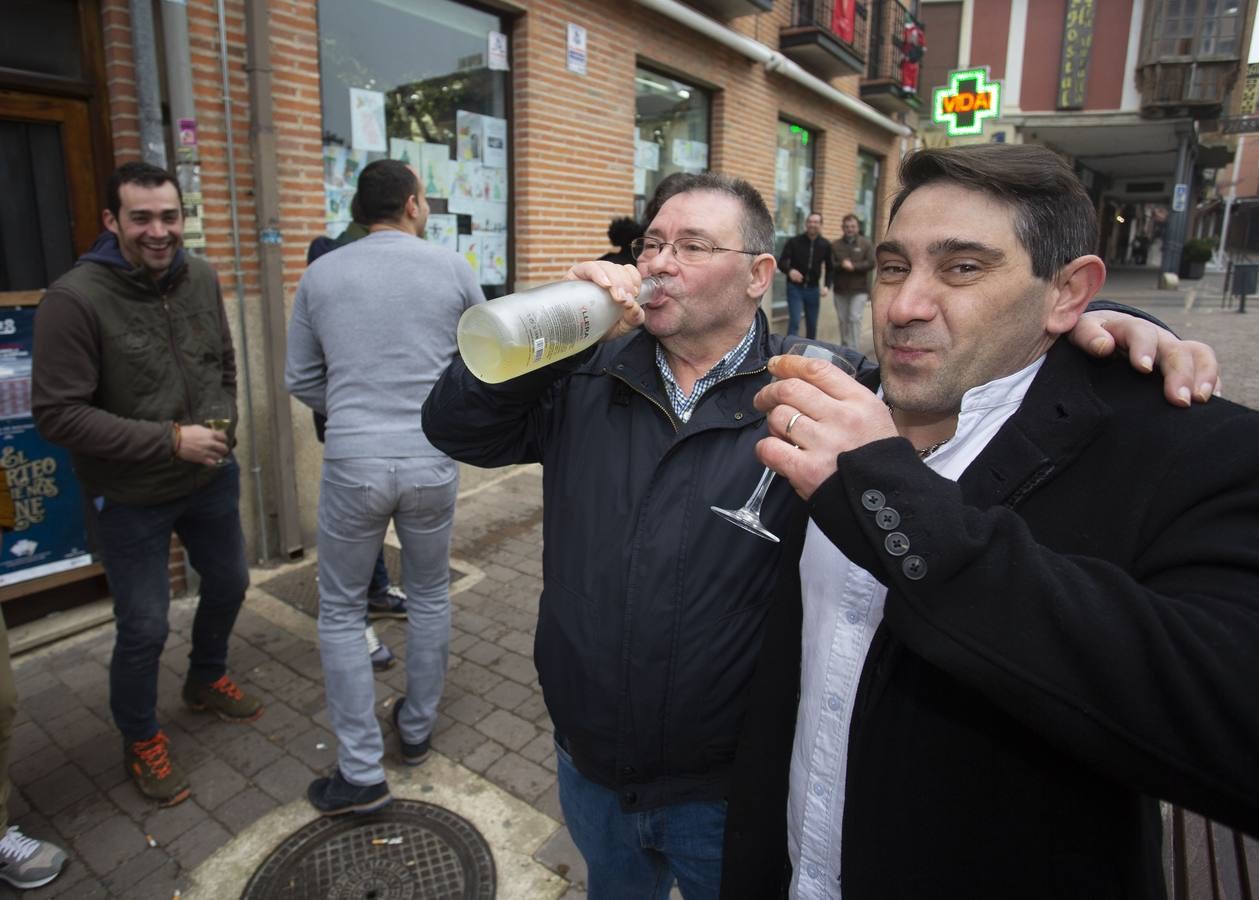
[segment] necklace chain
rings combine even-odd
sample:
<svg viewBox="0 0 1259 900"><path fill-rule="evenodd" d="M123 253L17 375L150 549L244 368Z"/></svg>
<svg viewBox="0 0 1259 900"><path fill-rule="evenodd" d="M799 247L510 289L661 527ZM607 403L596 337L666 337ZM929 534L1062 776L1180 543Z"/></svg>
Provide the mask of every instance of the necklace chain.
<svg viewBox="0 0 1259 900"><path fill-rule="evenodd" d="M925 448L915 450L920 459L925 459L929 457L952 439L952 434L950 436L936 442ZM894 409L893 405L884 398L884 402L890 412Z"/></svg>

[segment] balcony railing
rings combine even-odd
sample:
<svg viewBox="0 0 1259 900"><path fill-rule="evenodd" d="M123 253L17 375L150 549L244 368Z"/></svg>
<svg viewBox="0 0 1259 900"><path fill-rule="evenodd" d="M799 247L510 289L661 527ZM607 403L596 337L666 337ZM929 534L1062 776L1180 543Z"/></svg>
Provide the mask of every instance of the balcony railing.
<svg viewBox="0 0 1259 900"><path fill-rule="evenodd" d="M868 13L866 3L855 3L851 41L846 39L836 29L835 8L837 4L844 4L847 0L795 0L791 25L780 30L779 50L785 55L824 79L864 73L868 26Z"/></svg>
<svg viewBox="0 0 1259 900"><path fill-rule="evenodd" d="M1229 93L1237 77L1239 62L1235 60L1204 62L1155 62L1138 68L1138 78L1141 94L1141 106L1144 112L1159 115L1172 115L1184 112L1200 116L1217 116L1227 103Z"/></svg>
<svg viewBox="0 0 1259 900"><path fill-rule="evenodd" d="M910 17L909 9L896 0L874 0L870 5L870 31L867 73L861 84L861 96L863 100L887 112L915 110L921 105L915 76L910 84L907 76L913 73L905 68L906 25Z"/></svg>

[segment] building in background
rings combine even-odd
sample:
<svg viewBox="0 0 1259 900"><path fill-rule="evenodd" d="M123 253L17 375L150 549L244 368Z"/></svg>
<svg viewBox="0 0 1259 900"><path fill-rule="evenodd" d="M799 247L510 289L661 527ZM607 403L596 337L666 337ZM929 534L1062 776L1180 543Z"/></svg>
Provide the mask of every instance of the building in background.
<svg viewBox="0 0 1259 900"><path fill-rule="evenodd" d="M906 40L910 7L892 0L634 0L499 0L489 3L431 0L15 0L7 4L0 53L0 189L10 200L0 208L0 294L29 306L98 234L106 177L116 164L144 157L177 169L187 204L189 245L205 255L220 273L241 365L242 517L255 559L295 559L313 538L320 453L303 410L294 410L283 388L284 328L310 240L345 228L358 170L385 154L409 161L421 172L432 210L427 236L467 255L491 297L559 278L574 261L600 255L609 218L640 213L659 180L672 172L714 170L747 178L764 193L783 237L802 230L804 216L817 209L837 228L841 216L856 209L873 236L881 225L888 173L912 143L911 118L920 101L902 66L908 46L921 62L919 37Z"/></svg>
<svg viewBox="0 0 1259 900"><path fill-rule="evenodd" d="M1164 271L1178 271L1184 237L1196 233L1190 220L1205 186L1234 156L1235 139L1219 132L1217 122L1241 109L1248 51L1255 18L1255 0L921 0L921 16L930 45L920 84L924 97L946 84L951 70L986 67L990 78L1002 81L1001 115L973 137L951 138L925 115L918 133L931 146L958 140L1000 140L1044 144L1069 157L1096 202L1102 227L1099 253L1110 265L1143 261Z"/></svg>

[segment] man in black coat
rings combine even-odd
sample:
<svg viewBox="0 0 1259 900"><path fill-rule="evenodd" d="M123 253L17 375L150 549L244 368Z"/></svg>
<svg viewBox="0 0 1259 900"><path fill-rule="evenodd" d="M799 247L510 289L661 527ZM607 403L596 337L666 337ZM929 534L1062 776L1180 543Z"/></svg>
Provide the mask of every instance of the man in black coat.
<svg viewBox="0 0 1259 900"><path fill-rule="evenodd" d="M790 764L787 833L793 898L1161 897L1161 825L1155 797L1167 799L1248 832L1259 832L1259 654L1259 414L1217 398L1182 413L1161 401L1156 387L1120 363L1094 360L1060 340L1104 282L1092 203L1072 172L1051 151L1028 145L978 145L920 152L906 159L885 240L879 246L872 316L879 371L863 385L822 362L780 356L769 367L778 379L757 397L771 430L757 451L809 504L810 519L797 567L786 567L753 689L741 759L730 801L723 896L772 897L784 867L754 848L777 845L784 797L762 773ZM793 746L789 711L799 690Z"/></svg>
<svg viewBox="0 0 1259 900"><path fill-rule="evenodd" d="M806 219L805 231L787 240L777 266L787 277L787 298L789 313L788 336L798 334L802 312L805 320L807 338L816 338L819 312L820 296L829 293L834 267L830 242L821 235L822 215L814 211Z"/></svg>

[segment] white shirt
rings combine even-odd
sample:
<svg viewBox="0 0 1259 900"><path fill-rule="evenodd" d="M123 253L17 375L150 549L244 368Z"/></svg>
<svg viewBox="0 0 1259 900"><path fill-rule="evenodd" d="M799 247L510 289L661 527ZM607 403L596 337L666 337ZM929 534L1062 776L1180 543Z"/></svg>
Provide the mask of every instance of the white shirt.
<svg viewBox="0 0 1259 900"><path fill-rule="evenodd" d="M874 635L882 619L887 589L870 574L847 559L810 520L799 566L803 606L801 692L791 764L788 812L788 842L793 871L790 896L802 900L841 900L840 864L849 732L859 679ZM944 477L956 481L1019 406L1044 359L1043 355L1021 371L970 390L964 395L954 437L926 459L925 464Z"/></svg>

